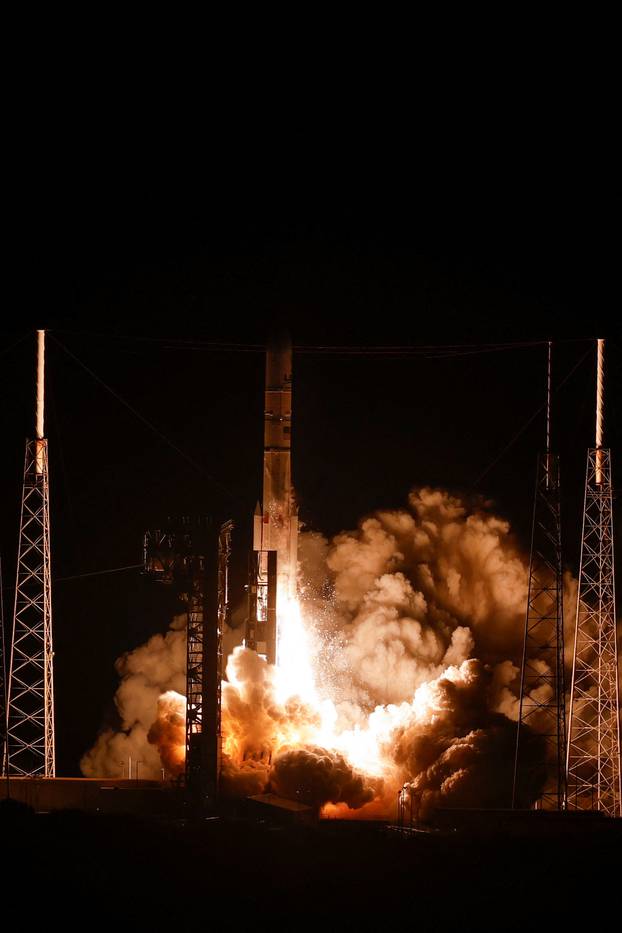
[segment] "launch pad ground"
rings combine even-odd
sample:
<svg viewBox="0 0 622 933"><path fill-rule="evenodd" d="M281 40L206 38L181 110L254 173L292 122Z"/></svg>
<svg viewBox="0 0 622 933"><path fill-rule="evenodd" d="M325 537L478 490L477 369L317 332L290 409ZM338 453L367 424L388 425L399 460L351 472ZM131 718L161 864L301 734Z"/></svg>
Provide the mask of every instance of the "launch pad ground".
<svg viewBox="0 0 622 933"><path fill-rule="evenodd" d="M189 919L201 922L201 929L238 930L303 930L318 922L327 930L394 930L404 923L414 930L507 930L541 928L546 921L577 930L584 918L571 893L579 885L586 890L616 884L622 824L611 820L593 821L562 831L535 821L525 833L509 833L484 824L459 832L400 836L379 825L356 822L324 821L316 826L286 825L220 817L201 821L151 819L136 816L65 811L36 814L23 806L0 804L0 830L8 858L3 869L3 915L28 927L39 914L61 921L64 931L114 919L115 929L165 929L170 921L176 928ZM577 852L591 853L589 858L577 860ZM593 908L590 898L585 899L586 912Z"/></svg>
<svg viewBox="0 0 622 933"><path fill-rule="evenodd" d="M135 815L174 816L183 809L182 791L170 784L151 780L136 780L93 778L30 778L12 777L8 785L4 777L0 782L0 802L8 797L25 804L38 813L59 810L76 810L106 813L129 813Z"/></svg>

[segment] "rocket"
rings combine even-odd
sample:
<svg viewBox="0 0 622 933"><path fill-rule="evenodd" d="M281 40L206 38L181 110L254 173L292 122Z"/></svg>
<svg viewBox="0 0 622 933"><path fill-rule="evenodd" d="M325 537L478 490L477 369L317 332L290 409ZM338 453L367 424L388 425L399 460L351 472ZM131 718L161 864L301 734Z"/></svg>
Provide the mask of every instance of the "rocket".
<svg viewBox="0 0 622 933"><path fill-rule="evenodd" d="M266 656L271 663L278 662L278 618L281 613L283 601L296 597L298 517L291 477L292 381L292 346L289 337L282 336L272 340L267 347L264 418L263 499L255 508L253 546L258 558L259 576L267 579L269 568L274 566L273 551L276 555L276 611L267 613Z"/></svg>

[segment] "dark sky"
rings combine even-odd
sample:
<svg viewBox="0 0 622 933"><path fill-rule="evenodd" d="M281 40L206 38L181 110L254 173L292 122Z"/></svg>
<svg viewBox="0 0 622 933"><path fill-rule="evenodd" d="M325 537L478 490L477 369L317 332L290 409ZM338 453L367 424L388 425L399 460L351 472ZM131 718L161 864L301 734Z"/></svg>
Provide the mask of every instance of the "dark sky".
<svg viewBox="0 0 622 933"><path fill-rule="evenodd" d="M566 564L576 571L585 451L593 436L593 354L579 362L596 336L609 337L608 444L620 448L622 342L614 321L617 248L607 231L620 199L607 178L555 157L469 159L422 165L387 146L347 155L328 135L311 147L297 134L289 147L270 161L256 136L198 169L196 158L154 161L146 150L125 150L121 138L104 139L101 152L90 135L78 150L51 155L43 167L28 161L16 185L0 350L1 417L3 442L0 543L7 605L13 585L24 440L33 424L34 327L49 327L47 432L50 437L53 576L61 578L139 563L143 530L170 513L214 511L237 518L236 561L244 565L252 510L260 492L264 362L260 347L274 326L289 325L297 350L294 361L294 475L303 521L331 535L378 507L401 507L411 486L428 483L490 498L527 542L536 455L544 429L538 418L482 479L476 482L544 400L545 348L524 343L555 338L555 382L577 368L556 397L556 431L563 462ZM112 710L115 658L166 627L174 605L146 586L137 572L57 582L54 589L54 621L58 773L76 774L78 760ZM313 351L319 346L471 347L504 342L521 346L483 353L335 354ZM85 366L158 429L156 434L85 370ZM243 344L247 350L218 350L205 345L210 342ZM228 499L217 482L233 491Z"/></svg>

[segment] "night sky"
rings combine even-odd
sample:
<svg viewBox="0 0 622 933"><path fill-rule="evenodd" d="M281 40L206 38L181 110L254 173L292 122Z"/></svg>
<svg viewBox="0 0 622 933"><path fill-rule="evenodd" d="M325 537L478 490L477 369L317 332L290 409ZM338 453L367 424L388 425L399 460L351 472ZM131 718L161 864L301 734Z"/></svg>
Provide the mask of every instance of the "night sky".
<svg viewBox="0 0 622 933"><path fill-rule="evenodd" d="M143 531L169 514L210 512L237 519L235 577L240 600L254 502L260 497L264 359L261 347L274 327L289 326L294 343L293 475L304 523L329 535L351 527L374 508L400 508L413 485L431 484L491 499L527 548L536 456L544 438L543 416L537 417L496 464L495 459L545 400L545 346L530 343L555 338L554 383L574 372L556 395L555 434L562 458L563 510L567 566L577 571L586 446L593 442L594 356L589 341L608 337L606 439L613 451L618 490L621 483L622 340L616 323L615 246L605 232L617 202L604 180L553 159L526 170L518 157L506 166L453 172L451 163L394 171L389 151L363 162L304 151L299 137L297 146L264 172L262 159L222 158L204 173L124 157L122 151L53 159L17 199L0 342L1 425L3 441L0 543L8 621L14 580L24 440L33 430L35 327L48 327L47 431L50 441L56 702L57 774L72 775L103 723L113 721L114 659L166 628L175 607L168 593L149 588L137 571L67 580L63 578L140 563ZM84 368L85 366L158 430L151 429ZM420 349L376 356L375 346ZM357 353L317 351L318 347L356 347Z"/></svg>

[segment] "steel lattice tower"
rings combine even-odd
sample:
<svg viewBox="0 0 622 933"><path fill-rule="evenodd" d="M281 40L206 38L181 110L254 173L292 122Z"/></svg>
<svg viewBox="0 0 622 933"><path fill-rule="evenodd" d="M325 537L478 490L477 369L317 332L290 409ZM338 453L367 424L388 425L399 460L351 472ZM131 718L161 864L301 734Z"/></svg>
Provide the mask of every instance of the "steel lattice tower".
<svg viewBox="0 0 622 933"><path fill-rule="evenodd" d="M48 444L44 434L44 369L45 331L38 331L36 438L26 442L24 475L9 678L7 739L8 745L8 772L13 775L55 777L55 769L53 663L48 462Z"/></svg>
<svg viewBox="0 0 622 933"><path fill-rule="evenodd" d="M202 744L201 737L203 730L205 603L205 564L206 558L203 554L190 557L190 579L187 597L187 645L186 668L186 732L185 777L186 786L192 786L200 782L202 766Z"/></svg>
<svg viewBox="0 0 622 933"><path fill-rule="evenodd" d="M0 752L1 756L0 773L7 774L7 762L6 758L7 746L7 691L8 687L6 663L7 663L4 625L5 621L4 616L4 604L3 583L2 562L0 558L0 675L3 678L0 686L0 715L1 719L0 732Z"/></svg>
<svg viewBox="0 0 622 933"><path fill-rule="evenodd" d="M611 452L603 447L604 341L599 339L596 427L596 447L588 449L585 489L581 558L577 607L567 763L568 808L583 810L598 810L611 817L622 817L622 796L620 762L619 698L614 563Z"/></svg>
<svg viewBox="0 0 622 933"><path fill-rule="evenodd" d="M541 789L537 805L546 809L562 809L565 804L565 751L566 747L564 661L562 553L561 544L559 459L551 450L551 342L548 347L547 388L546 452L538 456L532 527L528 592L521 676L519 716L517 731L512 806L519 807ZM545 771L542 766L542 757L537 746L544 741Z"/></svg>
<svg viewBox="0 0 622 933"><path fill-rule="evenodd" d="M229 566L233 521L227 521L218 528L213 520L206 517L194 521L187 517L169 524L168 528L145 532L144 564L146 576L151 580L174 585L187 613L185 757L184 782L194 805L204 808L212 807L217 799L220 770L221 737L222 632L229 612Z"/></svg>
<svg viewBox="0 0 622 933"><path fill-rule="evenodd" d="M195 558L201 563L194 575L188 601L186 699L186 747L185 780L190 791L199 793L198 803L202 807L213 807L217 798L220 772L221 744L222 633L229 609L229 585L228 578L233 522L228 520L220 528L214 543L215 526L207 532L205 557Z"/></svg>

